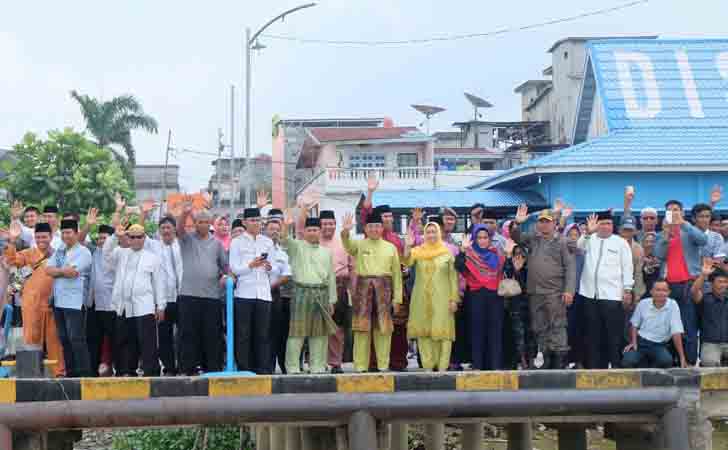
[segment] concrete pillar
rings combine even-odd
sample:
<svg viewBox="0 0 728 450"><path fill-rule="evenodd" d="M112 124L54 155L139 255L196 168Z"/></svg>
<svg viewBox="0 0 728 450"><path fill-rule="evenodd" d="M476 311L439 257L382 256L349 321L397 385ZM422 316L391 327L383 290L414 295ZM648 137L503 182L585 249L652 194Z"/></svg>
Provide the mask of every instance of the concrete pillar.
<svg viewBox="0 0 728 450"><path fill-rule="evenodd" d="M291 426L285 426L286 442L286 450L301 450L301 430L299 427Z"/></svg>
<svg viewBox="0 0 728 450"><path fill-rule="evenodd" d="M270 446L271 450L286 450L286 426L269 426L270 432Z"/></svg>
<svg viewBox="0 0 728 450"><path fill-rule="evenodd" d="M254 427L255 433L256 450L270 450L270 432L269 427L258 425Z"/></svg>
<svg viewBox="0 0 728 450"><path fill-rule="evenodd" d="M43 353L42 348L26 344L16 352L16 374L17 378L43 378L44 376Z"/></svg>
<svg viewBox="0 0 728 450"><path fill-rule="evenodd" d="M391 424L386 424L379 422L377 426L378 449L382 450L386 450L390 449Z"/></svg>
<svg viewBox="0 0 728 450"><path fill-rule="evenodd" d="M689 436L689 422L688 413L687 408L675 407L668 410L661 418L661 426L664 437L665 450L682 450L691 448Z"/></svg>
<svg viewBox="0 0 728 450"><path fill-rule="evenodd" d="M348 426L349 450L372 450L377 448L377 436L376 421L372 415L365 411L357 411L350 417Z"/></svg>
<svg viewBox="0 0 728 450"><path fill-rule="evenodd" d="M515 423L507 425L507 431L508 443L507 450L532 450L532 428L530 423Z"/></svg>
<svg viewBox="0 0 728 450"><path fill-rule="evenodd" d="M588 450L586 428L586 426L578 424L570 424L568 425L560 425L558 428L558 440L559 450Z"/></svg>
<svg viewBox="0 0 728 450"><path fill-rule="evenodd" d="M336 450L349 450L347 435L347 429L344 427L336 427Z"/></svg>
<svg viewBox="0 0 728 450"><path fill-rule="evenodd" d="M305 427L300 428L301 440L301 450L317 450L314 441L314 437L311 428Z"/></svg>
<svg viewBox="0 0 728 450"><path fill-rule="evenodd" d="M462 429L462 450L483 450L483 423L473 423L471 424L465 424Z"/></svg>
<svg viewBox="0 0 728 450"><path fill-rule="evenodd" d="M426 450L444 450L444 443L445 427L444 423L426 424L426 434L425 438L426 446L425 444Z"/></svg>
<svg viewBox="0 0 728 450"><path fill-rule="evenodd" d="M13 432L13 441L12 450L48 450L48 434L45 432L17 432Z"/></svg>
<svg viewBox="0 0 728 450"><path fill-rule="evenodd" d="M9 450L13 450L13 435L12 430L8 427L0 424L0 448Z"/></svg>
<svg viewBox="0 0 728 450"><path fill-rule="evenodd" d="M408 424L399 422L391 424L391 431L390 450L408 450L408 431L409 429Z"/></svg>

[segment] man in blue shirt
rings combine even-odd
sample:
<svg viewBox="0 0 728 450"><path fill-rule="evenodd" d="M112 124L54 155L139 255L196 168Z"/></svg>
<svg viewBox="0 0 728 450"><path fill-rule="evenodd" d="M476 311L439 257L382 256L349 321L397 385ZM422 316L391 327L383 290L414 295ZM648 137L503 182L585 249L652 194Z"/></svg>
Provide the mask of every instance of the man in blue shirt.
<svg viewBox="0 0 728 450"><path fill-rule="evenodd" d="M660 279L654 283L651 293L652 297L639 301L630 321L630 344L625 348L622 364L624 368L638 368L645 359L650 367L668 368L673 366L673 358L667 345L671 339L679 357L681 367L687 367L687 362L683 348L682 335L684 331L678 304L668 297L670 291L667 281Z"/></svg>
<svg viewBox="0 0 728 450"><path fill-rule="evenodd" d="M64 245L56 251L48 261L46 270L48 275L54 278L53 291L54 312L60 341L62 345L66 367L67 376L72 377L92 376L82 311L85 301L87 283L92 265L92 257L90 251L79 243L78 222L73 220L61 220L61 235Z"/></svg>

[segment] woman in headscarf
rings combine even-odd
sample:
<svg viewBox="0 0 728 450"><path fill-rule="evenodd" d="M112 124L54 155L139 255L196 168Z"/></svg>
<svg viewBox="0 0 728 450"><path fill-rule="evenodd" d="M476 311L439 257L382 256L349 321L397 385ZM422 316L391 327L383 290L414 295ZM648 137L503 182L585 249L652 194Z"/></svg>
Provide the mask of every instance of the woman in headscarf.
<svg viewBox="0 0 728 450"><path fill-rule="evenodd" d="M470 236L465 236L462 244L460 254L456 257L455 266L458 271L463 274L466 281L466 293L469 297L470 307L469 325L471 339L473 368L477 370L500 370L503 366L503 339L504 299L497 295L498 286L502 276L504 261L504 257L495 246L487 229L483 224L474 225Z"/></svg>
<svg viewBox="0 0 728 450"><path fill-rule="evenodd" d="M585 338L586 334L585 325L584 298L577 293L572 304L567 307L567 327L568 341L570 348L568 355L568 363L574 363L576 368L583 368L585 360ZM575 256L576 266L576 280L577 286L579 285L584 265L584 254L582 250L577 247L577 242L581 235L580 227L575 222L565 227L563 234L566 239L569 250Z"/></svg>
<svg viewBox="0 0 728 450"><path fill-rule="evenodd" d="M521 294L508 298L505 306L506 312L504 326L504 349L505 369L516 369L520 366L524 370L529 368L537 350L532 348L535 342L530 333L530 317L527 290L527 272L526 263L527 257L525 249L509 239L505 249L505 262L503 271L504 277L517 281L521 289Z"/></svg>
<svg viewBox="0 0 728 450"><path fill-rule="evenodd" d="M227 216L221 216L217 218L214 224L214 235L215 239L219 241L222 245L226 251L229 251L232 238L230 232L230 225Z"/></svg>
<svg viewBox="0 0 728 450"><path fill-rule="evenodd" d="M455 338L454 314L458 307L459 300L458 275L454 266L454 257L442 240L440 226L434 222L428 222L424 228L424 244L411 249L415 237L410 233L406 238L404 263L409 266L415 266L416 275L410 305L410 312L407 328L407 337L417 339L417 344L424 369L444 371L448 369L453 342Z"/></svg>

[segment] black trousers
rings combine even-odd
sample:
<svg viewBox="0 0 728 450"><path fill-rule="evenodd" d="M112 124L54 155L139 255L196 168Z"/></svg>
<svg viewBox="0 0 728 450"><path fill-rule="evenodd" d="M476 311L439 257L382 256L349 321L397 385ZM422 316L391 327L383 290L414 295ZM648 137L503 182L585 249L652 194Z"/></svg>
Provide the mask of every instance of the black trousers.
<svg viewBox="0 0 728 450"><path fill-rule="evenodd" d="M116 313L112 311L97 311L93 309L86 310L86 326L87 342L89 355L90 367L95 376L98 375L98 370L101 360L102 345L105 338L109 337L112 347L112 359L113 353L115 334L115 321Z"/></svg>
<svg viewBox="0 0 728 450"><path fill-rule="evenodd" d="M470 300L469 323L472 352L472 367L476 370L503 370L503 324L505 312L504 307L504 299L498 296L496 292L485 289L480 289L476 291L469 291Z"/></svg>
<svg viewBox="0 0 728 450"><path fill-rule="evenodd" d="M242 371L251 371L257 374L271 374L270 362L271 358L270 341L271 302L255 299L247 299L235 298L234 306L235 322L235 356L238 369Z"/></svg>
<svg viewBox="0 0 728 450"><path fill-rule="evenodd" d="M621 367L624 329L624 309L621 301L606 300L584 299L584 313L586 321L586 349L587 353L586 360L588 369L607 369L608 363L613 368Z"/></svg>
<svg viewBox="0 0 728 450"><path fill-rule="evenodd" d="M159 356L163 366L165 375L173 375L177 373L177 366L175 334L175 327L178 321L178 306L176 302L167 303L165 311L165 318L157 324L159 344Z"/></svg>
<svg viewBox="0 0 728 450"><path fill-rule="evenodd" d="M122 316L116 318L116 336L113 352L115 356L117 376L136 376L140 359L144 376L159 376L160 371L157 341L157 326L154 314L150 314L138 317L128 317Z"/></svg>
<svg viewBox="0 0 728 450"><path fill-rule="evenodd" d="M270 360L269 373L275 373L276 362L284 375L287 373L285 362L286 347L289 333L290 319L290 298L281 298L278 292L273 291L273 301L271 305L270 330L269 332L270 340L271 357Z"/></svg>
<svg viewBox="0 0 728 450"><path fill-rule="evenodd" d="M452 348L451 359L451 364L456 365L472 362L472 348L471 343L469 319L471 312L471 295L466 291L460 306L454 315L456 332L456 338Z"/></svg>
<svg viewBox="0 0 728 450"><path fill-rule="evenodd" d="M223 366L223 341L222 337L223 329L223 303L220 299L180 296L178 301L180 349L179 368L184 375L196 375L198 367L207 372L214 372L221 371Z"/></svg>
<svg viewBox="0 0 728 450"><path fill-rule="evenodd" d="M93 375L90 366L83 311L74 309L54 307L54 313L57 329L59 339L62 345L67 377L88 377Z"/></svg>

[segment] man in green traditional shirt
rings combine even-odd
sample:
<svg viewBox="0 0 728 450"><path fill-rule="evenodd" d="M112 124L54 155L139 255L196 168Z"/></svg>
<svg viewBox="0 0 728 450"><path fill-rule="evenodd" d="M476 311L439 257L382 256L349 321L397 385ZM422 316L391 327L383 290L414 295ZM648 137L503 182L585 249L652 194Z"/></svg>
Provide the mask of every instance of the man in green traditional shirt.
<svg viewBox="0 0 728 450"><path fill-rule="evenodd" d="M302 241L287 237L287 230L294 222L294 218L287 214L281 241L288 254L295 284L294 299L291 305L291 313L289 333L286 350L286 367L289 374L300 373L300 357L305 338L309 338L310 364L310 373L324 373L326 369L326 361L329 335L336 333L336 325L332 319L333 307L337 300L336 276L333 269L332 255L330 250L320 246L321 225L319 218L310 218L306 219Z"/></svg>
<svg viewBox="0 0 728 450"><path fill-rule="evenodd" d="M345 216L341 236L344 249L355 259L355 270L357 274L357 281L352 300L353 311L352 328L354 335L354 365L357 372L365 372L368 368L369 364L372 333L375 347L378 371L389 371L391 337L393 332L392 313L391 308L394 303L395 312L400 310L402 302L402 275L398 251L394 245L382 239L383 226L381 215L375 211L368 216L366 222L366 239L354 241L349 237L353 226L353 217L350 213Z"/></svg>

